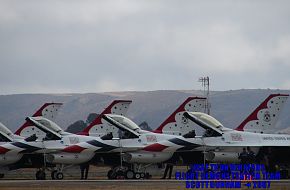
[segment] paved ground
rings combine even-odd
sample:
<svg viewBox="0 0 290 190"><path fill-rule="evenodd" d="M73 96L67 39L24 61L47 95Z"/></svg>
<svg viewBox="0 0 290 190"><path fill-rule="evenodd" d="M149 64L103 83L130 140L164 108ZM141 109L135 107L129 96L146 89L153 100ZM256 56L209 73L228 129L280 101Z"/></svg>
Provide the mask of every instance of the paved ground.
<svg viewBox="0 0 290 190"><path fill-rule="evenodd" d="M64 190L66 189L71 190L75 190L79 189L83 190L102 189L102 190L109 189L113 190L128 189L136 189L140 190L147 189L154 189L163 190L167 189L171 190L176 189L185 189L185 183L181 181L171 180L89 180L85 181L77 180L63 180L59 181L51 180L42 181L30 180L0 180L0 189L7 190L18 190L16 189L27 190L29 189L34 190ZM285 180L283 181L276 182L271 182L271 189L283 190L290 189L290 180ZM242 190L248 189L243 183ZM263 187L259 189L264 189Z"/></svg>
<svg viewBox="0 0 290 190"><path fill-rule="evenodd" d="M4 181L0 181L0 189L9 190L15 190L19 189L24 190L28 189L35 190L47 190L45 189L53 190L51 189L58 190L63 190L67 189L72 190L80 189L82 190L103 189L101 190L110 189L115 190L126 189L130 190L136 189L140 190L147 189L158 189L162 190L169 189L184 189L184 183L177 181L143 181L145 180L139 181L132 181L118 180L120 181L112 180L114 181L108 180L94 180L84 181L76 180L54 181L50 180L46 181L22 180L6 180Z"/></svg>
<svg viewBox="0 0 290 190"><path fill-rule="evenodd" d="M64 180L56 181L58 180L52 180L38 181L34 180L35 178L35 169L23 169L15 171L11 171L7 173L3 179L0 179L0 190L57 190L75 190L79 189L84 190L92 190L99 189L104 190L108 189L113 190L127 189L131 190L135 189L140 190L150 189L165 190L182 189L186 189L186 185L184 181L170 180L160 180L161 175L162 177L163 170L160 170L160 174L155 175L152 180L107 180L106 177L107 171L111 168L107 167L91 167L89 174L89 180L77 180L80 178L79 167L75 167L65 172L65 176ZM283 190L290 189L290 180L283 180L279 181L275 181L271 182L269 189L274 189ZM187 167L175 167L173 174L178 170L181 171L187 170ZM248 189L243 183L242 188L240 188L244 190ZM51 173L47 172L47 179L50 179L50 174ZM253 190L253 182L251 188L248 188Z"/></svg>

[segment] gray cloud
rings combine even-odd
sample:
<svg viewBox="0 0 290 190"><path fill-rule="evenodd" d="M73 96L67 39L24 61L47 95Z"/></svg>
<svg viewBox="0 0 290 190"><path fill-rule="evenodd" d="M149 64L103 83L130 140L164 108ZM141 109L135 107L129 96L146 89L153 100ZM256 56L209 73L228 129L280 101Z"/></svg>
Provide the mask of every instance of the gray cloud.
<svg viewBox="0 0 290 190"><path fill-rule="evenodd" d="M0 1L0 94L35 92L89 92L131 90L184 89L200 88L196 81L199 76L208 75L213 79L212 88L216 90L247 88L290 88L290 46L289 1L233 1L229 0L219 1L116 1L109 0L103 1L29 1Z"/></svg>

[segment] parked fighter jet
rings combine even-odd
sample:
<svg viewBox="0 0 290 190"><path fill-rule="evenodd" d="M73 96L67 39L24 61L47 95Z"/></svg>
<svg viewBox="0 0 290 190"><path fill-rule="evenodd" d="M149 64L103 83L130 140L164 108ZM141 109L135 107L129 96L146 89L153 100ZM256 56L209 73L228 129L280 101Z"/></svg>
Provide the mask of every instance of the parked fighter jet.
<svg viewBox="0 0 290 190"><path fill-rule="evenodd" d="M271 94L235 129L234 132L239 131L245 132L262 133L274 133L275 128L274 128L277 122L279 116L286 102L289 95L285 94ZM236 151L223 151L218 148L214 151L213 149L205 154L208 161L220 161L227 162L238 161L238 155L239 149L233 149ZM203 155L198 152L184 152L178 154L183 156L181 156L184 162L189 164L193 162L193 161L198 162L202 162ZM193 121L184 116L186 122L191 122L190 126L196 125ZM211 136L210 132L215 132L211 130L205 131L204 136ZM233 131L232 129L228 128L222 127L222 131ZM196 160L193 160L192 157L196 158ZM259 149L255 149L257 154L257 152Z"/></svg>
<svg viewBox="0 0 290 190"><path fill-rule="evenodd" d="M192 112L185 112L184 117L206 130L205 134L201 137L197 137L194 139L187 139L187 143L192 143L198 145L202 145L194 150L206 151L205 156L206 160L213 162L239 162L238 156L243 147L250 146L260 157L267 153L263 147L275 147L272 151L279 149L278 147L284 147L283 150L289 146L290 136L278 134L266 134L263 132L273 131L275 125L285 103L289 95L281 94L272 94L253 111L236 129L236 130L224 127L221 123L214 118L204 113ZM169 142L159 143L159 144L170 147ZM189 151L187 157L192 153ZM166 147L165 149L162 151L166 151ZM183 157L185 160L186 156ZM277 154L277 152L272 154Z"/></svg>
<svg viewBox="0 0 290 190"><path fill-rule="evenodd" d="M285 147L288 151L283 153L290 155L290 135L280 134L269 134L240 131L235 130L223 127L221 123L214 118L206 114L197 112L185 112L184 116L194 122L201 127L207 130L206 136L200 138L200 140L195 139L195 140L189 142L194 143L200 141L207 153L205 155L208 161L217 162L239 162L238 156L240 151L241 152L243 147L254 147L252 148L257 154L261 147L279 147Z"/></svg>
<svg viewBox="0 0 290 190"><path fill-rule="evenodd" d="M29 141L33 141L37 139L37 136L19 136L20 132L23 128L30 128L30 130L36 130L32 126L31 127L27 121L16 131L15 135L14 133L1 123L0 124L0 162L0 172L1 172L0 176L4 178L4 173L9 170L18 168L20 165L24 165L27 161L28 157L23 153L28 153L28 152L37 150L42 149L41 145L31 146L27 144ZM32 115L34 116L41 116L46 117L52 119L54 118L59 108L63 104L59 103L46 103ZM40 134L37 131L36 134Z"/></svg>
<svg viewBox="0 0 290 190"><path fill-rule="evenodd" d="M224 132L227 131L227 132L236 133L236 131L252 132L257 133L264 133L273 134L275 130L275 126L282 110L287 100L289 95L285 94L271 94L238 126L235 130L229 129L230 128L220 127L219 129ZM215 162L215 161L230 162L230 161L235 162L239 161L237 152L242 151L235 148L234 151L225 152L220 149L222 148L218 148L214 151L212 150L205 154L207 160ZM255 148L257 154L260 149L259 148ZM246 133L240 133L243 134L248 134ZM211 134L206 134L209 136Z"/></svg>

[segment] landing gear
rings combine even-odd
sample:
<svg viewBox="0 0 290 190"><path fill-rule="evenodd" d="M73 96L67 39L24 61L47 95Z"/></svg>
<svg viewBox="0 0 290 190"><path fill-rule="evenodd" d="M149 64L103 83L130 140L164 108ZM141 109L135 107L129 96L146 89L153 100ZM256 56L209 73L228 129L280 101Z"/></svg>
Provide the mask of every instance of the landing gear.
<svg viewBox="0 0 290 190"><path fill-rule="evenodd" d="M51 179L54 180L62 180L64 177L64 175L61 169L62 168L55 170L57 169L53 169L51 172Z"/></svg>
<svg viewBox="0 0 290 190"><path fill-rule="evenodd" d="M147 169L151 164L146 165L142 164L135 164L133 165L134 177L136 179L147 179L151 178L151 175L147 172L146 171Z"/></svg>
<svg viewBox="0 0 290 190"><path fill-rule="evenodd" d="M4 174L0 174L0 179L3 178L4 178Z"/></svg>
<svg viewBox="0 0 290 190"><path fill-rule="evenodd" d="M41 170L37 171L35 175L37 180L45 180L46 179L46 175L44 170L40 169Z"/></svg>
<svg viewBox="0 0 290 190"><path fill-rule="evenodd" d="M56 178L57 180L61 180L65 177L64 176L62 172L57 172L56 174Z"/></svg>
<svg viewBox="0 0 290 190"><path fill-rule="evenodd" d="M140 179L141 178L141 174L139 173L135 173L135 177L134 175L135 179Z"/></svg>
<svg viewBox="0 0 290 190"><path fill-rule="evenodd" d="M133 179L135 174L134 171L130 170L127 170L125 174L125 178L128 179Z"/></svg>
<svg viewBox="0 0 290 190"><path fill-rule="evenodd" d="M118 166L108 171L107 175L108 179L141 179L148 179L152 176L148 173L147 173L140 171L135 171L130 169L126 167L122 167Z"/></svg>
<svg viewBox="0 0 290 190"><path fill-rule="evenodd" d="M123 179L127 176L125 176L126 172L126 169L120 167L116 167L108 171L107 175L108 179Z"/></svg>
<svg viewBox="0 0 290 190"><path fill-rule="evenodd" d="M64 177L63 173L59 171L55 170L54 169L51 173L51 179L56 180L62 180Z"/></svg>
<svg viewBox="0 0 290 190"><path fill-rule="evenodd" d="M145 178L145 173L140 173L140 177L143 178Z"/></svg>
<svg viewBox="0 0 290 190"><path fill-rule="evenodd" d="M140 172L142 173L138 172L140 173L135 173L134 176L135 179L149 179L151 176L150 177L149 173Z"/></svg>

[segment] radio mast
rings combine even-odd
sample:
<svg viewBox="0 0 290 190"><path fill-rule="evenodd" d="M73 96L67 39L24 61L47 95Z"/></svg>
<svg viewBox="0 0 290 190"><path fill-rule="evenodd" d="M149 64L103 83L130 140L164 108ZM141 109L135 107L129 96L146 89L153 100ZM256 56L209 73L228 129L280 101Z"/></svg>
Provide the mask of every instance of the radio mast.
<svg viewBox="0 0 290 190"><path fill-rule="evenodd" d="M205 113L209 114L210 116L210 108L211 106L209 100L210 90L209 92L210 80L208 76L206 77L200 77L198 81L199 82L201 82L203 87L204 95L206 97L205 106Z"/></svg>

